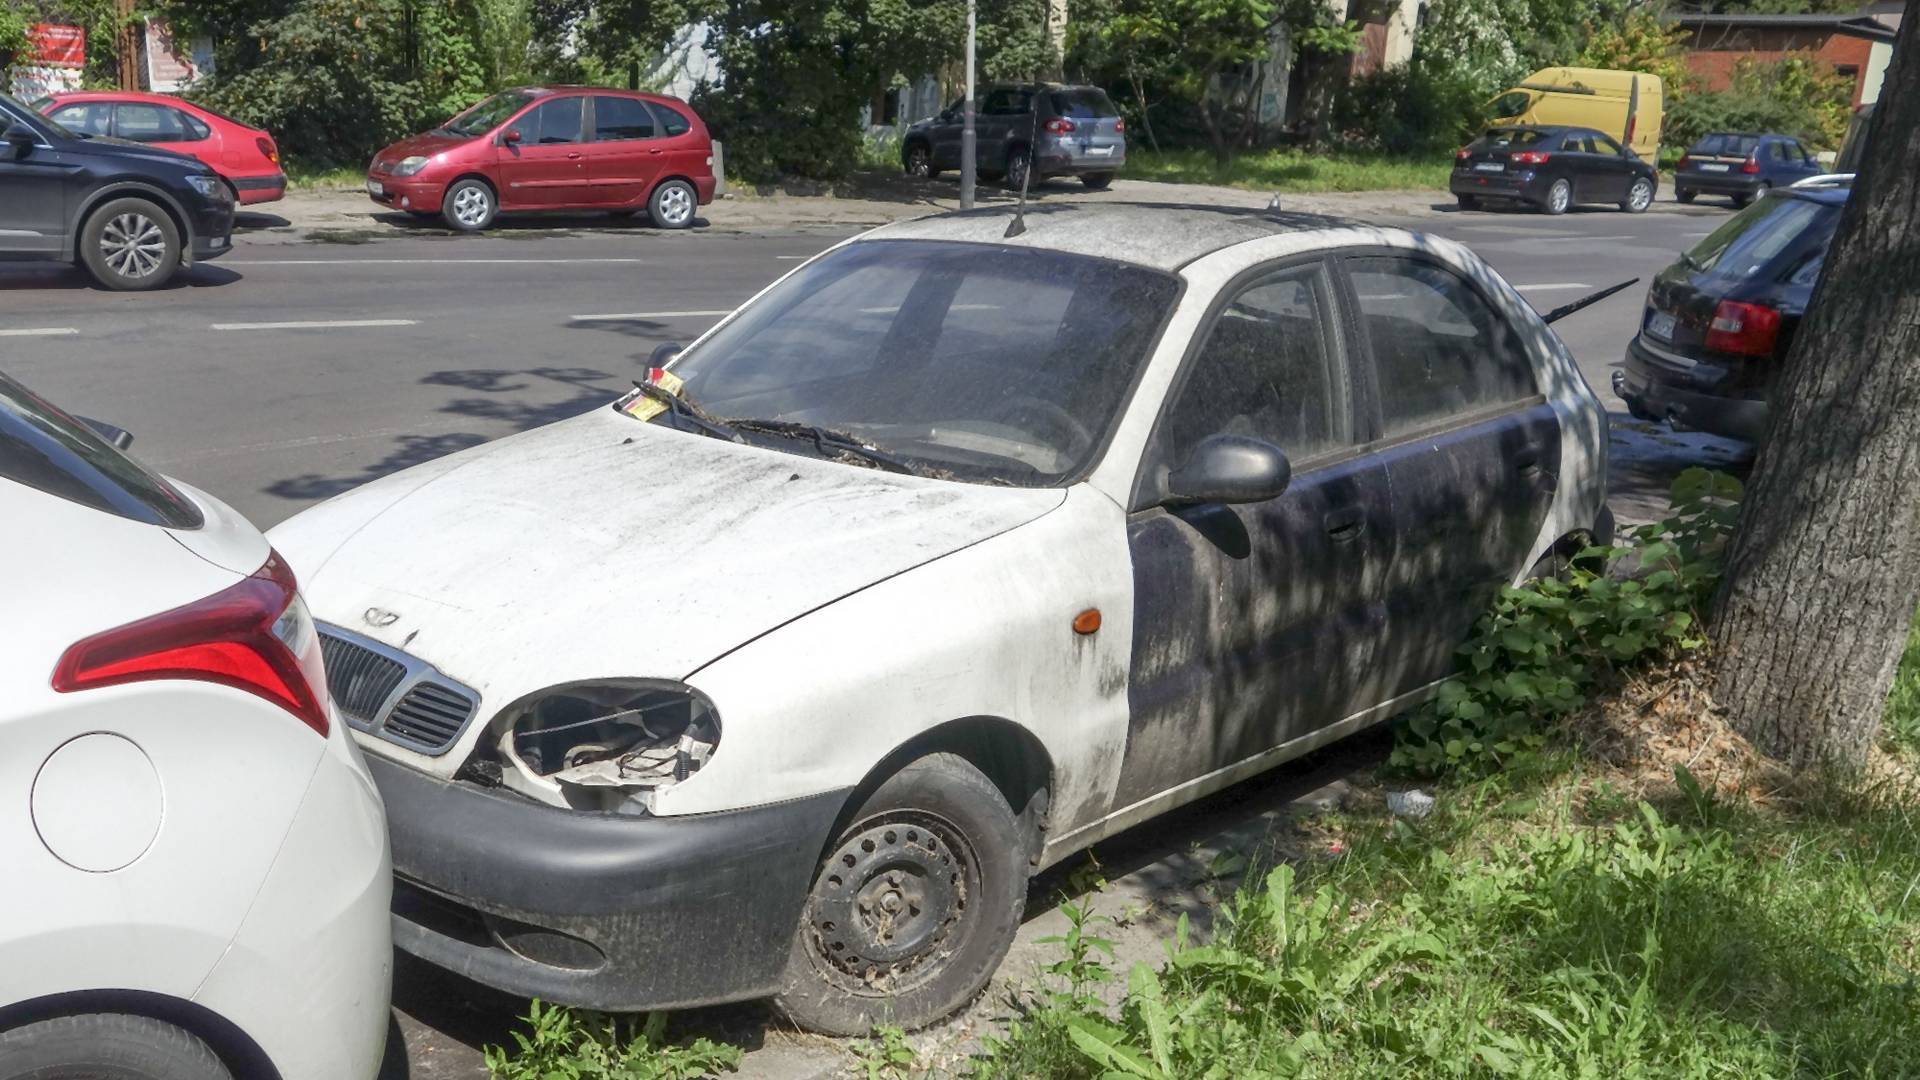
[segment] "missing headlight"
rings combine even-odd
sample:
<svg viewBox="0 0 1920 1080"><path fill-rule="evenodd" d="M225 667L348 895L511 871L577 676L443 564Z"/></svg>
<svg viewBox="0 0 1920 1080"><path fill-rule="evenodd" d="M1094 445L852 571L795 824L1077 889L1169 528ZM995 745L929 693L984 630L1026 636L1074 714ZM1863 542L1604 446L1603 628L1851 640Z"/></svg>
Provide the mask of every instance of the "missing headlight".
<svg viewBox="0 0 1920 1080"><path fill-rule="evenodd" d="M675 684L641 683L606 683L561 687L531 702L500 732L498 750L517 777L502 777L510 787L576 808L608 810L646 808L649 794L685 780L706 763L716 747L720 734L718 718L710 703L689 688ZM531 786L513 782L516 778L532 781Z"/></svg>

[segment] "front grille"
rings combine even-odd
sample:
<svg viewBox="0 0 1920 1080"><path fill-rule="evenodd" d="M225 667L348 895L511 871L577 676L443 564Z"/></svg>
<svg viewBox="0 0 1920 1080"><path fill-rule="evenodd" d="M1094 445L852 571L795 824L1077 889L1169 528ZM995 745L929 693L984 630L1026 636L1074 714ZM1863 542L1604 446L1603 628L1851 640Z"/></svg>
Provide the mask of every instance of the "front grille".
<svg viewBox="0 0 1920 1080"><path fill-rule="evenodd" d="M329 692L341 714L355 727L424 754L437 755L449 749L478 711L479 694L446 677L425 662L372 639L323 622L319 627Z"/></svg>
<svg viewBox="0 0 1920 1080"><path fill-rule="evenodd" d="M372 723L407 673L404 665L363 646L323 632L321 642L329 692L342 713L364 726Z"/></svg>
<svg viewBox="0 0 1920 1080"><path fill-rule="evenodd" d="M473 713L475 702L468 696L449 687L425 681L414 685L393 708L384 725L384 730L391 738L413 742L433 752L445 749L457 736Z"/></svg>

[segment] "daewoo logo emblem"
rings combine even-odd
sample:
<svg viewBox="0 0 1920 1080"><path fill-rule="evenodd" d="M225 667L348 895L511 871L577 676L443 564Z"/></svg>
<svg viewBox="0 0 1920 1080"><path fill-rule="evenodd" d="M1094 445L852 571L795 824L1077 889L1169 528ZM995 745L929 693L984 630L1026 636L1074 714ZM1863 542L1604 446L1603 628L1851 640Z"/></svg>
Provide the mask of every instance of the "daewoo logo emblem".
<svg viewBox="0 0 1920 1080"><path fill-rule="evenodd" d="M369 607L363 614L363 618L366 623L375 627L388 627L398 620L400 614L378 607Z"/></svg>

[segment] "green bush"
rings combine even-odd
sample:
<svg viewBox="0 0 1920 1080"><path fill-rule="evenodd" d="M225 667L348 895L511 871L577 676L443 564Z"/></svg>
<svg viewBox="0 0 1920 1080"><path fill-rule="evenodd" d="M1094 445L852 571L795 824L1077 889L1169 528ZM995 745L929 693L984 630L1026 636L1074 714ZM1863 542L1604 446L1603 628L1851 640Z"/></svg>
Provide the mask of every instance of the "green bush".
<svg viewBox="0 0 1920 1080"><path fill-rule="evenodd" d="M1916 626L1909 636L1890 696L1885 716L1885 725L1888 741L1897 748L1909 753L1920 753L1920 618L1916 618Z"/></svg>
<svg viewBox="0 0 1920 1080"><path fill-rule="evenodd" d="M1664 138L1671 143L1688 147L1712 131L1775 132L1790 135L1817 149L1837 149L1844 136L1851 109L1852 79L1834 74L1828 65L1811 57L1797 56L1770 63L1739 61L1728 88L1721 91L1694 91L1677 96L1666 116Z"/></svg>
<svg viewBox="0 0 1920 1080"><path fill-rule="evenodd" d="M1476 136L1484 121L1484 106L1478 89L1471 82L1428 71L1430 65L1403 65L1356 78L1338 97L1335 108L1335 129L1348 141L1398 154L1439 154L1459 148Z"/></svg>

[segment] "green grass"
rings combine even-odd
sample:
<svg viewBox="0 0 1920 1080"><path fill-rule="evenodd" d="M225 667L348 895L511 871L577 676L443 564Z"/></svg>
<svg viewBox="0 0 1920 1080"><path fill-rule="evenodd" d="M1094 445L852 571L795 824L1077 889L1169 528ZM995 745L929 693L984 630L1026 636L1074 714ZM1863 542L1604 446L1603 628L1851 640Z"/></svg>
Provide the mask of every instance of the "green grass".
<svg viewBox="0 0 1920 1080"><path fill-rule="evenodd" d="M286 169L289 189L296 191L324 191L363 190L366 178L364 167L334 167L316 168L303 166L297 163L289 163Z"/></svg>
<svg viewBox="0 0 1920 1080"><path fill-rule="evenodd" d="M978 1077L1214 1076L1883 1077L1920 1075L1919 1013L1920 841L1912 793L1823 781L1767 807L1714 799L1683 775L1670 796L1645 803L1572 773L1526 787L1504 778L1442 791L1440 810L1417 825L1368 811L1322 822L1348 846L1345 856L1298 872L1285 866L1233 902L1209 945L1175 947L1162 970L1134 969L1118 1012L1059 985L974 1063Z"/></svg>
<svg viewBox="0 0 1920 1080"><path fill-rule="evenodd" d="M1920 753L1920 616L1908 639L1889 699L1885 720L1885 734L1890 745L1910 753Z"/></svg>
<svg viewBox="0 0 1920 1080"><path fill-rule="evenodd" d="M1453 161L1445 154L1413 159L1360 152L1310 152L1287 149L1264 150L1240 154L1223 167L1217 164L1209 151L1200 150L1168 150L1155 153L1137 139L1130 141L1123 176L1129 179L1228 186L1253 190L1304 193L1431 189L1445 190Z"/></svg>

